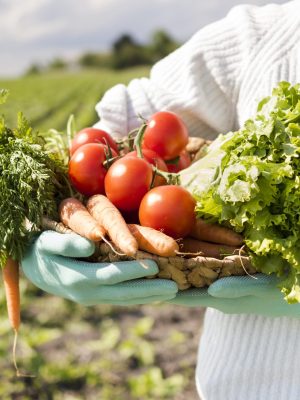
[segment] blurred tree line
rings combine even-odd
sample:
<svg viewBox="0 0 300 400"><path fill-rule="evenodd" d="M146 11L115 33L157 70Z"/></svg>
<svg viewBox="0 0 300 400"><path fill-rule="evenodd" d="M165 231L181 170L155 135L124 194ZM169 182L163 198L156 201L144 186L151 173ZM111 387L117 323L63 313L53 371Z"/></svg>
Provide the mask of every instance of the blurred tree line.
<svg viewBox="0 0 300 400"><path fill-rule="evenodd" d="M75 61L69 62L61 58L56 58L47 65L43 66L36 64L31 65L26 74L33 75L44 71L55 70L62 70L74 68L108 68L118 70L131 67L145 65L152 65L157 61L170 53L178 47L179 43L166 32L163 30L156 30L151 37L149 43L145 44L141 44L134 39L132 35L128 34L123 34L115 40L110 51L105 53L103 52L88 52L83 54Z"/></svg>

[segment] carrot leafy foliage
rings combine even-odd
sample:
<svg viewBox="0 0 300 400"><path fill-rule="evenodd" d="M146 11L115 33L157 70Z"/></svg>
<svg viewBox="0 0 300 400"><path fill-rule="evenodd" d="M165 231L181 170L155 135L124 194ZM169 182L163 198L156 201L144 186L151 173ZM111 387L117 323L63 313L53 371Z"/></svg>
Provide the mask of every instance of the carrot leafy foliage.
<svg viewBox="0 0 300 400"><path fill-rule="evenodd" d="M23 114L19 113L17 119L17 125L14 129L7 126L4 117L0 117L0 267L4 267L7 257L11 257L16 260L20 261L36 230L40 228L43 216L56 217L57 203L67 188L66 169L61 160L54 155L47 152L44 147L45 141L43 137L32 129ZM1 89L0 94L0 104L4 103L8 95L8 91Z"/></svg>

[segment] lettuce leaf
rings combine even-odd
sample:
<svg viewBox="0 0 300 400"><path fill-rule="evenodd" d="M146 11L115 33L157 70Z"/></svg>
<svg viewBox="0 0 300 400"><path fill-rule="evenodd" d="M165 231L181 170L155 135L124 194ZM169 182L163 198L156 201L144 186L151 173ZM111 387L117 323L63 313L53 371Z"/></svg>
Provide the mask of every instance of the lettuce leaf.
<svg viewBox="0 0 300 400"><path fill-rule="evenodd" d="M180 174L181 182L197 199L196 213L212 222L216 222L233 227L237 231L243 233L247 245L251 253L252 260L258 270L264 273L276 273L281 279L280 287L288 302L300 302L300 84L293 86L287 82L281 82L273 91L271 96L264 99L258 104L256 117L246 121L243 127L238 131L219 136L211 145L206 155Z"/></svg>

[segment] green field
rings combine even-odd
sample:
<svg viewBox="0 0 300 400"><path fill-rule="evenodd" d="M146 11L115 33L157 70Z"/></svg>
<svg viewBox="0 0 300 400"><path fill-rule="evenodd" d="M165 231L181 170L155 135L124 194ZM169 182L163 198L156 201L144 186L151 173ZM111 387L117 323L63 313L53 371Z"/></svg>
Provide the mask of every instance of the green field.
<svg viewBox="0 0 300 400"><path fill-rule="evenodd" d="M164 304L160 305L125 307L108 306L84 307L63 299L48 295L37 289L23 277L21 278L22 318L17 355L21 370L35 374L36 378L16 378L11 358L12 352L13 335L7 317L3 288L0 284L0 400L77 400L81 399L104 400L181 400L185 399L194 400L198 399L194 383L194 371L203 310L183 308ZM17 111L23 111L37 129L42 130L53 128L64 131L69 114L75 113L77 128L93 124L97 119L94 106L109 87L121 82L127 83L133 77L146 76L149 71L145 69L137 69L118 73L109 71L53 74L22 78L14 80L0 81L0 88L8 88L10 92L9 101L1 110L14 125Z"/></svg>
<svg viewBox="0 0 300 400"><path fill-rule="evenodd" d="M149 68L136 68L120 72L107 70L68 73L62 72L30 76L12 80L0 80L0 88L4 88L9 89L10 93L9 99L6 105L1 108L1 113L5 114L9 124L14 124L17 111L22 111L37 130L46 130L53 128L60 130L65 129L68 118L70 114L74 114L76 118L76 124L78 128L91 125L98 120L95 110L95 105L101 98L104 92L113 86L119 83L126 83L135 77L149 76Z"/></svg>

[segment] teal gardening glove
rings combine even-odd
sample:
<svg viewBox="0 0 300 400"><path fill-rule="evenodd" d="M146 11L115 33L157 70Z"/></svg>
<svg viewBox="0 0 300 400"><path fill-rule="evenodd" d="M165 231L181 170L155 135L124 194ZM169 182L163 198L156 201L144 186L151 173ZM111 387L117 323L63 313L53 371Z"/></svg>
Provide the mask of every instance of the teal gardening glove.
<svg viewBox="0 0 300 400"><path fill-rule="evenodd" d="M87 257L93 254L95 248L92 242L75 234L62 234L52 231L45 231L39 235L36 241L30 246L21 263L24 274L35 285L46 292L69 299L75 302L85 305L108 304L123 305L144 304L159 301L164 301L174 298L178 290L175 282L163 279L141 279L158 273L158 267L153 260L128 261L109 263L92 263L75 259Z"/></svg>
<svg viewBox="0 0 300 400"><path fill-rule="evenodd" d="M300 304L289 304L284 300L283 295L277 287L278 279L273 275L256 274L255 277L247 276L233 276L220 279L216 281L207 289L190 289L178 292L175 298L168 301L169 303L192 307L210 307L228 314L251 314L262 315L268 317L279 317L284 316L300 318Z"/></svg>

